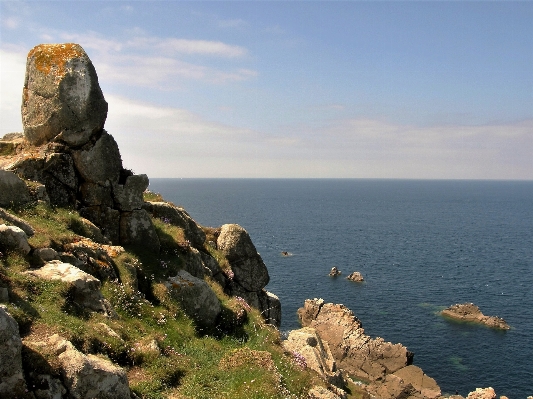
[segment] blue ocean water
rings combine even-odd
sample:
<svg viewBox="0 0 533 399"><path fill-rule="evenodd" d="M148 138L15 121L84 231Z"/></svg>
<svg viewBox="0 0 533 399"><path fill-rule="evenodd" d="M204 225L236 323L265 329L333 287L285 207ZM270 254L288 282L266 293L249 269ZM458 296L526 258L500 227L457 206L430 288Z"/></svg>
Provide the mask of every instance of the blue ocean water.
<svg viewBox="0 0 533 399"><path fill-rule="evenodd" d="M299 328L296 311L307 298L322 297L326 302L342 303L351 309L362 322L367 334L395 343L400 342L415 353L414 362L438 382L444 393L458 393L464 396L477 387L493 386L498 395L506 395L511 399L524 399L533 392L533 182L458 181L295 179L151 179L149 188L186 209L196 221L203 225L217 227L226 223L238 223L248 231L268 268L271 278L267 289L280 297L283 312L282 331ZM474 301L485 314L503 317L513 328L508 331L498 331L475 325L444 320L437 312L451 304ZM365 278L365 283L353 283L342 278L353 271L360 271ZM342 277L330 278L327 274L333 265L343 271ZM283 257L281 251L289 251L293 256Z"/></svg>

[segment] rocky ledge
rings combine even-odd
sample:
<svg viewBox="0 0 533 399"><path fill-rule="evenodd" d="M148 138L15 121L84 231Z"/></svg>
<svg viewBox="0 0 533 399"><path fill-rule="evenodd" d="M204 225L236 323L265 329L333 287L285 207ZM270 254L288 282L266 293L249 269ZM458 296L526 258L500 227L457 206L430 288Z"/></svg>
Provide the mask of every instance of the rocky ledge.
<svg viewBox="0 0 533 399"><path fill-rule="evenodd" d="M493 328L505 330L509 330L511 328L504 319L496 316L486 316L480 311L479 307L472 303L465 303L461 304L456 304L449 307L441 312L442 315L448 317L459 320L478 323Z"/></svg>

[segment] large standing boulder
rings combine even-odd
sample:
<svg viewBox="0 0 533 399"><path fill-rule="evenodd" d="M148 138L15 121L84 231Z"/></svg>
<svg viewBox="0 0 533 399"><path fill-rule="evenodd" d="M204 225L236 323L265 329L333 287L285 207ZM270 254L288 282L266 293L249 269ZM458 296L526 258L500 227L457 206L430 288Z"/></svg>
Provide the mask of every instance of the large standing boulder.
<svg viewBox="0 0 533 399"><path fill-rule="evenodd" d="M216 295L206 282L193 276L184 270L180 270L176 276L169 278L166 284L167 288L175 298L179 301L187 315L195 320L200 327L211 327L215 326L218 317L222 310L220 302Z"/></svg>
<svg viewBox="0 0 533 399"><path fill-rule="evenodd" d="M88 146L78 151L73 152L74 161L76 168L84 180L93 183L105 186L118 182L122 166L122 162L118 146L114 138L105 131L104 131L93 146Z"/></svg>
<svg viewBox="0 0 533 399"><path fill-rule="evenodd" d="M406 349L403 345L386 342L380 337L373 339L365 334L361 323L349 309L342 305L327 303L320 299L305 300L304 307L297 310L302 325L314 328L322 339L328 342L334 358L340 368L357 377L370 381L378 380L386 375L391 374L412 363L413 354Z"/></svg>
<svg viewBox="0 0 533 399"><path fill-rule="evenodd" d="M23 375L21 354L22 344L17 323L9 313L0 305L0 397L5 398L14 397L18 395L22 395L25 389L25 383Z"/></svg>
<svg viewBox="0 0 533 399"><path fill-rule="evenodd" d="M30 193L25 183L11 171L0 170L0 206L10 206L25 203L31 201Z"/></svg>
<svg viewBox="0 0 533 399"><path fill-rule="evenodd" d="M269 283L269 276L268 271L261 257L258 253L249 235L244 228L236 224L226 224L221 227L220 235L217 240L217 248L222 251L229 263L234 274L234 281L248 291L260 291Z"/></svg>
<svg viewBox="0 0 533 399"><path fill-rule="evenodd" d="M30 51L27 58L26 71L22 102L22 114L24 133L29 142L35 145L40 145L49 141L60 140L71 146L80 146L88 142L91 137L102 129L106 120L108 107L99 85L97 74L91 61L81 46L71 43L64 44L42 44L35 47Z"/></svg>

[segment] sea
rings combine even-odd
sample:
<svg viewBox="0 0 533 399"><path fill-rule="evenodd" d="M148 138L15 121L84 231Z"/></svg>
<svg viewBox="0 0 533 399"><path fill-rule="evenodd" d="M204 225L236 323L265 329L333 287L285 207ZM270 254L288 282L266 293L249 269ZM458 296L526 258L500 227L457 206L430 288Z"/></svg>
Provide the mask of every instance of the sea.
<svg viewBox="0 0 533 399"><path fill-rule="evenodd" d="M309 298L322 298L327 302L344 304L359 318L368 335L404 345L414 353L414 363L436 380L444 393L466 395L477 387L494 387L498 396L505 395L512 399L524 399L533 394L533 181L408 180L366 179L162 179L152 178L148 189L162 194L165 199L184 207L200 225L215 227L235 222L247 230L269 270L270 280L267 290L277 295L282 303L282 332L300 328L296 311ZM439 316L439 311L453 304L473 301L487 315L503 317L512 328L507 331L499 331L475 324L452 321ZM364 277L364 283L349 282L344 276L358 270ZM327 276L333 265L342 270L342 275L335 278ZM291 256L282 256L284 250Z"/></svg>

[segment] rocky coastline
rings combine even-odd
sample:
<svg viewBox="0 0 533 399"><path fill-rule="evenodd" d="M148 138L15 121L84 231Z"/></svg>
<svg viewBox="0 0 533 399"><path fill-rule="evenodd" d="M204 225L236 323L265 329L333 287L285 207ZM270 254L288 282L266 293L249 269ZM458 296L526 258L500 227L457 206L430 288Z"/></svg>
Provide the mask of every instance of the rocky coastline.
<svg viewBox="0 0 533 399"><path fill-rule="evenodd" d="M213 354L221 350L215 338L230 336L241 343L218 362L217 371L227 373L242 366L258 370L256 376L234 387L241 397L255 397L241 389L267 373L271 379L264 387L276 386L276 397L347 398L433 399L443 397L437 382L412 363L414 354L404 346L366 335L360 320L346 306L309 298L297 312L303 328L289 332L287 340L280 340L281 304L276 295L265 290L271 276L247 231L237 224L225 224L216 228L201 226L183 209L148 192L149 177L124 168L117 142L104 128L108 110L93 64L80 45L69 43L36 46L28 55L22 103L24 133L6 134L0 141L0 305L0 397L10 399L144 399L129 385L143 378L142 362L163 358L176 363L189 356L163 344L167 336L159 333L128 344L131 332L122 331L120 322L129 312L140 318L145 308L153 325L164 325L169 317L186 319L182 326L192 326L190 337L206 336L203 347L211 345ZM61 314L69 314L81 326L93 319L86 341L60 327L37 328L39 313L31 299L60 286ZM484 316L474 304L454 305L441 314L505 329L503 319ZM282 384L281 371L285 367L314 383L301 389L298 397ZM178 388L187 367L182 363L161 389L170 398L185 398ZM62 208L66 217L60 239L50 239L43 233ZM252 332L268 343L271 351L241 348ZM466 399L497 398L492 387L471 392ZM128 293L114 302L109 286ZM152 308L164 304L168 312L156 315ZM355 281L364 281L356 271L346 278ZM337 276L342 273L334 266L329 276ZM139 321L135 325L138 330L150 329ZM191 366L187 373L200 372L199 367ZM211 397L227 397L216 391ZM142 265L156 263L156 269ZM42 219L33 215L41 211ZM123 308L126 301L132 308Z"/></svg>

